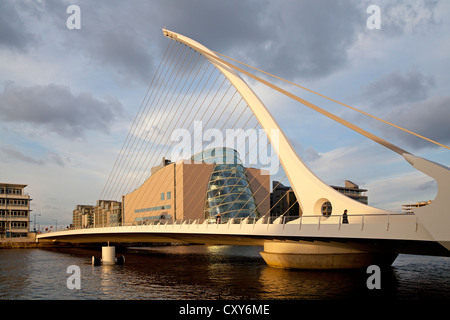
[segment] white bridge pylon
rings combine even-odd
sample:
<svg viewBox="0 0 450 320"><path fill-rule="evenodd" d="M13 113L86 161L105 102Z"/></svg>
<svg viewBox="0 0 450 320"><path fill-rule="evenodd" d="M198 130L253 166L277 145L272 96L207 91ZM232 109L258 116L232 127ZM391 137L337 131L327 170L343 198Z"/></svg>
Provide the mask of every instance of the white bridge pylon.
<svg viewBox="0 0 450 320"><path fill-rule="evenodd" d="M189 38L165 29L163 29L164 35L189 46L196 50L201 50L210 54L207 58L213 63L216 68L220 70L239 92L250 108L261 126L265 131L272 145L278 156L296 196L298 202L304 214L321 214L321 207L326 202L330 202L332 206L332 215L337 214L341 215L346 208L349 213L360 214L389 213L389 211L376 208L363 204L348 197L337 191L319 179L304 163L293 148L282 130L260 99L241 77L232 69L210 57L213 56L218 57L213 52L199 43Z"/></svg>
<svg viewBox="0 0 450 320"><path fill-rule="evenodd" d="M249 106L261 126L265 131L285 171L303 213L310 215L320 215L322 205L326 202L330 202L332 207L332 215L341 215L345 209L351 214L389 214L393 212L369 206L348 197L337 191L322 181L306 166L293 148L282 130L260 99L234 69L242 72L274 88L274 86L223 60L206 47L192 39L164 28L163 32L165 36L180 42L194 49L205 56L229 80ZM447 229L450 225L450 171L448 167L417 157L402 149L380 138L375 136L360 128L323 110L318 107L291 94L285 93L295 99L356 131L403 156L412 166L435 179L438 184L438 195L432 203L425 208L419 208L415 210L436 240L448 245L449 237Z"/></svg>
<svg viewBox="0 0 450 320"><path fill-rule="evenodd" d="M324 202L330 202L332 205L332 214L337 213L341 214L346 209L350 212L359 214L388 213L388 211L368 206L349 198L341 193L330 187L316 176L304 163L293 148L284 133L263 103L254 92L240 76L232 69L211 57L218 57L210 50L199 43L183 35L164 29L163 28L164 35L189 46L196 50L201 50L210 54L207 57L228 79L238 91L251 109L261 126L265 131L273 147L276 152L290 182L303 213L308 214L320 214L321 207Z"/></svg>
<svg viewBox="0 0 450 320"><path fill-rule="evenodd" d="M266 219L271 209L262 217L233 218L213 224L205 216L161 221L149 224L139 224L131 221L129 226L122 221L120 225L104 227L97 226L38 235L37 240L77 242L176 242L237 245L264 245L263 257L269 265L299 268L312 268L359 267L392 261L399 252L421 254L450 255L450 171L448 167L416 156L264 80L220 58L213 52L196 41L163 28L164 35L176 42L176 46L196 50L195 57L200 55L214 66L213 71L230 82L229 87L234 87L235 91L227 104L234 100L234 93L238 92L241 97L234 110L244 99L252 114L246 123L253 117L264 130L294 192L302 212L299 217L280 217L275 220ZM366 205L348 197L326 184L309 169L297 154L282 130L263 103L238 73L242 73L272 88L378 143L402 156L415 168L436 180L438 185L438 194L431 204L414 210L414 214L400 214ZM124 183L122 177L126 176L121 166L120 171L115 170L107 189L108 193L116 193L117 186L128 185L129 180ZM158 158L163 151L155 152L154 146L167 143L168 136L151 146L150 153ZM331 216L322 215L322 205L329 202L332 207ZM350 223L344 223L341 219L344 210L348 210ZM182 108L196 118L197 112L179 103ZM166 132L170 131L173 116L168 124L164 123ZM133 152L124 152L125 162L129 156L134 159ZM180 113L184 125L190 117ZM153 183L146 195L159 183ZM171 105L164 100L159 106ZM200 187L193 194L204 192ZM194 178L191 188L197 188ZM163 90L158 99L167 94ZM222 98L215 108L221 106ZM143 164L139 156L139 164ZM162 179L162 183L170 184ZM174 60L177 53L170 60Z"/></svg>

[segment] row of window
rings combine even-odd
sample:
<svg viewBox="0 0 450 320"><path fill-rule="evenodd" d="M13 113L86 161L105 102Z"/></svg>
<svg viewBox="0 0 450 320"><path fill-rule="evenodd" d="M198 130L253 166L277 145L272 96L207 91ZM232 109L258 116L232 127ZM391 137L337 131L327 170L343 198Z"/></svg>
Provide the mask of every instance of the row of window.
<svg viewBox="0 0 450 320"><path fill-rule="evenodd" d="M26 228L28 227L28 223L26 222L13 222L6 224L6 222L0 222L0 229L7 227L16 228Z"/></svg>
<svg viewBox="0 0 450 320"><path fill-rule="evenodd" d="M166 200L164 199L170 200L171 198L171 192L169 191L166 193L161 193L161 200Z"/></svg>
<svg viewBox="0 0 450 320"><path fill-rule="evenodd" d="M172 218L171 215L166 214L163 214L154 216L139 217L135 218L135 221L144 221L153 220L166 219L170 219Z"/></svg>
<svg viewBox="0 0 450 320"><path fill-rule="evenodd" d="M205 163L228 164L240 164L242 163L236 150L229 148L216 148L205 150L193 156L190 160L205 162Z"/></svg>
<svg viewBox="0 0 450 320"><path fill-rule="evenodd" d="M15 216L21 216L26 217L28 216L27 211L20 211L12 210L11 212L8 210L0 210L0 216L10 216L8 215Z"/></svg>
<svg viewBox="0 0 450 320"><path fill-rule="evenodd" d="M2 187L1 189L0 187L0 194L13 194L22 195L22 189L14 188L6 188Z"/></svg>
<svg viewBox="0 0 450 320"><path fill-rule="evenodd" d="M166 205L162 206L159 206L147 208L140 209L136 209L135 212L136 213L145 212L161 210L170 209L171 207L171 205Z"/></svg>
<svg viewBox="0 0 450 320"><path fill-rule="evenodd" d="M28 204L28 200L24 199L18 199L20 200L13 199L0 199L0 205L10 205L23 206L27 206ZM6 200L6 202L4 201Z"/></svg>

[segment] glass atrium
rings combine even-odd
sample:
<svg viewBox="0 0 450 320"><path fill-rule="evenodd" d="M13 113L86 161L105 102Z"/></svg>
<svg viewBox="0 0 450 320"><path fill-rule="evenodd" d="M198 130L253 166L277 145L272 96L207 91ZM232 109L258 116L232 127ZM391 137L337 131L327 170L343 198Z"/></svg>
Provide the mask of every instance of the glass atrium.
<svg viewBox="0 0 450 320"><path fill-rule="evenodd" d="M215 148L206 150L193 156L192 160L206 163L215 164L208 183L204 211L206 219L214 219L220 216L222 221L233 218L257 217L256 206L252 191L244 168L236 150L229 148Z"/></svg>

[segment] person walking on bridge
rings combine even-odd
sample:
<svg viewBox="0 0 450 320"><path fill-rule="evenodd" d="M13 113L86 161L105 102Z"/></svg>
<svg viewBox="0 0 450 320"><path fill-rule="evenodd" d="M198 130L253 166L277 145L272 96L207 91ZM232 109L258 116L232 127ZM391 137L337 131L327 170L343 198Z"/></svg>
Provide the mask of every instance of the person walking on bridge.
<svg viewBox="0 0 450 320"><path fill-rule="evenodd" d="M343 214L342 223L344 224L348 224L349 222L348 223L347 209L345 209Z"/></svg>

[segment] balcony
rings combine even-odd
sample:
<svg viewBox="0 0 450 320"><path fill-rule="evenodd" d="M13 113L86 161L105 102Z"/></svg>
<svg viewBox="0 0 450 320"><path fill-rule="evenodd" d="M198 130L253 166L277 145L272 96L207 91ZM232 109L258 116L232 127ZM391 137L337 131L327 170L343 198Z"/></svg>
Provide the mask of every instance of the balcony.
<svg viewBox="0 0 450 320"><path fill-rule="evenodd" d="M0 198L7 199L30 199L30 195L26 193L27 194L8 194L2 193L4 194L0 194Z"/></svg>
<svg viewBox="0 0 450 320"><path fill-rule="evenodd" d="M25 211L29 210L29 205L27 204L0 204L0 209L7 210L16 211Z"/></svg>

